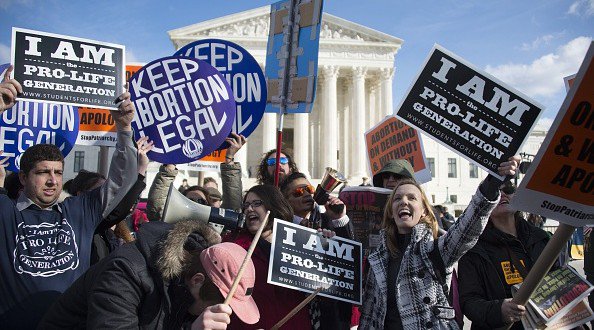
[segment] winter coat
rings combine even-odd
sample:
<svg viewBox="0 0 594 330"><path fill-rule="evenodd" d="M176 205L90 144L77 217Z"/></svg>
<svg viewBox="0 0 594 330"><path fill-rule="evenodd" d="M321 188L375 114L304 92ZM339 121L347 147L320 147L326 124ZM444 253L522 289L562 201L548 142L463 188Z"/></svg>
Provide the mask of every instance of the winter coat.
<svg viewBox="0 0 594 330"><path fill-rule="evenodd" d="M74 328L103 329L175 329L191 319L186 310L194 300L180 278L184 263L182 251L188 235L195 232L199 233L209 245L220 243L220 237L209 227L201 222L185 221L173 225L162 222L151 222L142 226L137 234L137 240L124 245L84 273L54 304L45 315L40 325L39 329L70 329Z"/></svg>
<svg viewBox="0 0 594 330"><path fill-rule="evenodd" d="M223 197L222 208L234 210L241 210L242 206L242 192L243 192L241 176L241 164L238 162L234 162L229 164L223 163L220 164Z"/></svg>
<svg viewBox="0 0 594 330"><path fill-rule="evenodd" d="M489 224L479 239L478 244L460 260L458 267L459 293L461 307L463 312L472 322L472 329L489 329L502 327L506 324L502 321L501 310L502 300L512 297L505 293L514 284L506 284L499 275L501 264L508 264L513 271L513 264L508 255L506 246L523 249L526 258L518 257L524 264L527 272L529 271L549 240L548 233L530 224L521 218L516 223L518 238L514 239ZM510 271L510 276L514 277L514 281L522 282L520 273L516 270L512 275Z"/></svg>
<svg viewBox="0 0 594 330"><path fill-rule="evenodd" d="M167 169L165 165L161 165L157 174L154 179L149 191L147 203L146 213L149 221L160 221L161 219L163 208L165 205L169 188L175 179L178 173L178 169L171 170Z"/></svg>
<svg viewBox="0 0 594 330"><path fill-rule="evenodd" d="M454 317L454 311L448 303L447 294L444 290L445 283L450 283L453 267L460 257L474 246L487 223L490 212L497 205L499 198L494 201L487 200L480 191L476 192L466 210L446 234L434 240L432 230L428 225L420 223L413 227L410 243L404 252L396 282L398 310L390 313L400 313L403 329L423 329L427 328L448 329L459 329ZM370 268L364 293L359 329L384 329L384 322L387 311L387 272L390 255L387 245L386 233L382 230L380 234L381 243L368 257Z"/></svg>

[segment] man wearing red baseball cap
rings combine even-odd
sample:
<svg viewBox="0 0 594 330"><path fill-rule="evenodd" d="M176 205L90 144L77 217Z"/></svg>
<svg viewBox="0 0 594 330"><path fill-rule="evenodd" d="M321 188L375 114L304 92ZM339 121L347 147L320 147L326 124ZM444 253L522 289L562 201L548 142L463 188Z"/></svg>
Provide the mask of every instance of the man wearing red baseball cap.
<svg viewBox="0 0 594 330"><path fill-rule="evenodd" d="M261 316L251 295L255 280L255 268L250 259L229 305L222 304L229 291L247 252L239 246L232 243L220 243L220 236L202 221L187 220L172 224L161 222L144 223L138 232L136 241L124 245L92 267L75 282L54 304L45 315L38 328L45 329L84 328L124 328L175 329L186 328L191 324L191 329L225 329L229 323L231 313L235 313L244 323L255 324Z"/></svg>

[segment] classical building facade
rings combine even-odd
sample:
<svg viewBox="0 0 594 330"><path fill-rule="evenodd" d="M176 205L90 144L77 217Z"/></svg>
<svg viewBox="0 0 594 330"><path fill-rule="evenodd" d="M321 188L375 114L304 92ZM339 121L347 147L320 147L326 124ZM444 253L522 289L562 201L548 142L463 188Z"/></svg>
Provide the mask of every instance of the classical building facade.
<svg viewBox="0 0 594 330"><path fill-rule="evenodd" d="M392 94L393 79L398 79L394 69L397 54L404 42L400 39L324 12L320 39L318 83L313 113L286 115L284 121L284 145L293 149L295 160L300 170L309 175L316 184L327 166L335 168L345 174L352 185L360 184L363 176L369 176L364 138L364 132L392 113L399 100L394 101ZM172 30L168 34L176 50L195 40L214 38L229 40L246 48L263 67L269 27L269 7L266 6ZM450 209L459 212L465 207L486 173L453 152L424 135L423 142L427 158L433 173L432 181L423 185L432 203L450 205ZM265 114L261 123L248 139L247 145L236 157L242 164L245 189L255 184L256 169L263 153L276 147L276 114ZM66 160L65 179L73 177L77 169L97 170L97 147L82 147L76 146ZM547 127L536 127L523 147L523 153L535 155L546 134ZM181 184L182 178L188 178L191 185L197 182L196 173L182 172L176 180L176 184ZM149 187L160 164L152 164L147 179ZM206 176L220 177L217 172L206 172Z"/></svg>
<svg viewBox="0 0 594 330"><path fill-rule="evenodd" d="M283 132L285 145L293 150L295 160L300 170L305 171L313 178L320 178L327 166L337 169L355 181L366 175L367 169L365 154L364 132L393 111L392 86L395 56L402 44L402 40L329 14L323 13L318 66L318 83L313 111L309 114L285 115ZM268 36L270 6L255 9L207 21L169 31L169 35L176 50L193 41L211 38L224 39L238 44L248 50L263 67L265 60ZM246 171L246 177L254 173L262 154L276 147L276 114L265 114L259 128L250 136L246 149L237 157Z"/></svg>

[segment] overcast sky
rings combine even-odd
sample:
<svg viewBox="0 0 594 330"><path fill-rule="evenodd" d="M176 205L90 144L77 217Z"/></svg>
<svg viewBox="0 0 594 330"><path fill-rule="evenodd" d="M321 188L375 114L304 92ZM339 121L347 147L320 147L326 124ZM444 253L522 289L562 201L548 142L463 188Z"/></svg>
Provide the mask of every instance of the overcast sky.
<svg viewBox="0 0 594 330"><path fill-rule="evenodd" d="M563 77L576 73L594 34L594 0L508 0L490 1L486 0L442 1L414 0L394 1L382 0L372 1L326 0L323 11L405 40L403 46L396 56L394 86L394 107L398 104L423 63L434 43L439 44L523 92L547 107L542 117L547 122L554 118L565 95ZM252 0L180 1L130 0L109 1L105 0L68 1L48 0L0 0L0 64L10 60L11 30L12 26L122 44L127 48L127 61L146 62L172 54L174 50L167 31L215 18L270 4L270 1Z"/></svg>

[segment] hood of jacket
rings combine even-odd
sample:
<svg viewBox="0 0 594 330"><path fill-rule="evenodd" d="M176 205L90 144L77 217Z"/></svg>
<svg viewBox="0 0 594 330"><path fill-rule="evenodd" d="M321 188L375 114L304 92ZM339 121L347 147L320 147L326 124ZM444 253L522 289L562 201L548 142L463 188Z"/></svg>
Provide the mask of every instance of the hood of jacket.
<svg viewBox="0 0 594 330"><path fill-rule="evenodd" d="M205 223L191 220L171 224L159 221L150 222L142 225L137 235L138 237L136 243L139 249L145 258L150 261L151 268L161 276L164 281L169 281L179 277L183 273L185 266L189 264L189 254L185 253L184 246L187 247L192 244L187 244L188 239L194 240L202 248L206 248L210 246L221 242L221 237Z"/></svg>

